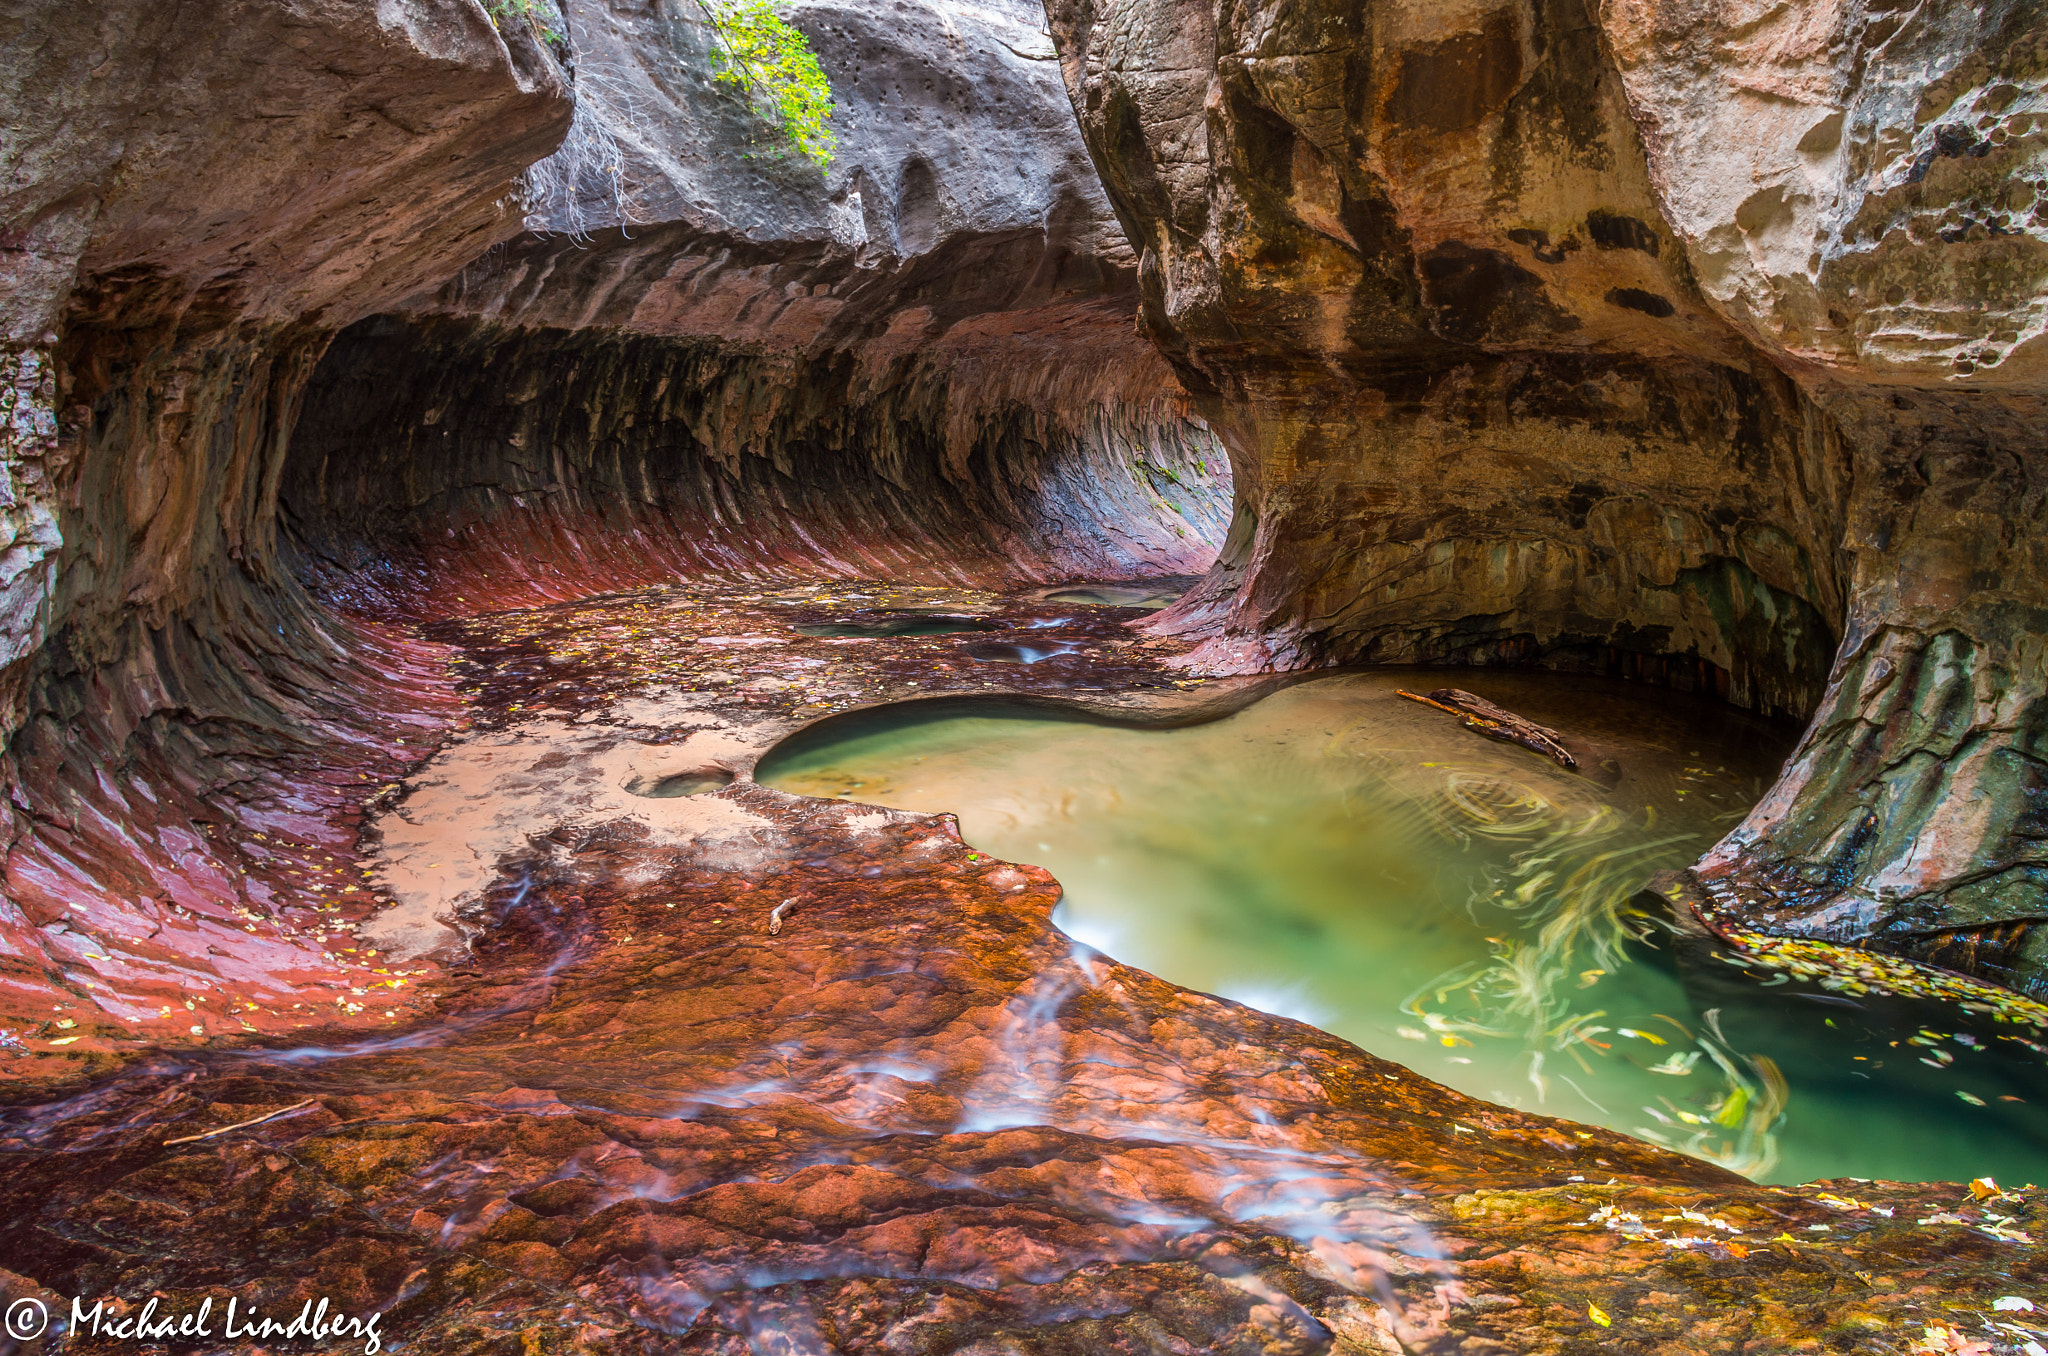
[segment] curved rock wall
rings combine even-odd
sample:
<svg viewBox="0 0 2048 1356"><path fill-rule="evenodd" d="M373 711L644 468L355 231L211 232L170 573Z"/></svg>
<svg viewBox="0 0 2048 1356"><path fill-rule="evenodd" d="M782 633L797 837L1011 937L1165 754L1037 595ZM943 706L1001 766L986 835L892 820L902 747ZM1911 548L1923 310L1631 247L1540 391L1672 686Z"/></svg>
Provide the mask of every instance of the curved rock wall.
<svg viewBox="0 0 2048 1356"><path fill-rule="evenodd" d="M841 156L830 176L774 152L757 117L709 79L699 12L690 4L571 4L497 27L477 0L316 1L292 7L12 6L0 264L7 278L0 710L11 733L0 1017L61 1042L60 1029L91 1030L118 1045L353 1018L373 985L348 929L377 903L346 866L363 810L454 710L442 652L389 622L396 616L569 596L704 567L770 569L799 555L923 577L1027 579L1201 570L1220 536L1221 465L1168 370L1131 329L1132 259L1087 165L1046 40L1029 5L800 8L843 95ZM290 482L300 547L280 554L278 492Z"/></svg>
<svg viewBox="0 0 2048 1356"><path fill-rule="evenodd" d="M981 389L947 364L946 346L878 371L846 351L811 360L615 332L523 330L390 318L366 322L337 339L310 390L280 494L289 520L332 597L422 615L567 599L707 572L745 577L788 573L977 584L1198 573L1212 561L1228 515L1228 473L1207 431L1166 409L1064 402L1058 374L1040 369L1048 389L1032 393L1011 368Z"/></svg>
<svg viewBox="0 0 2048 1356"><path fill-rule="evenodd" d="M1747 24L1696 3L1612 3L1606 29L1642 126L1658 195L1711 304L1803 386L1843 431L1854 460L1842 548L1849 563L1845 636L1827 697L1779 787L1703 864L1691 885L1708 914L1798 934L1861 939L2030 988L2048 986L2048 854L2043 851L2048 673L2048 336L2048 7L2035 3L1778 11Z"/></svg>
<svg viewBox="0 0 2048 1356"><path fill-rule="evenodd" d="M1162 627L1218 637L1195 654L1236 672L1330 658L1524 660L1711 686L1744 705L1819 715L1784 780L1687 887L1710 921L1876 943L2032 987L2048 981L2031 925L2048 914L2037 845L2042 427L2042 13L2039 5L1744 9L1656 0L1282 6L1179 0L1052 5L1074 107L1132 239L1141 243L1145 320L1233 454L1243 506L1220 566Z"/></svg>
<svg viewBox="0 0 2048 1356"><path fill-rule="evenodd" d="M332 331L440 279L520 223L502 204L526 166L560 142L570 109L559 65L520 29L502 35L470 0L315 1L291 6L8 5L5 169L0 211L10 543L0 641L5 677L4 900L0 900L0 1019L61 1044L87 1031L128 1042L342 1020L367 968L321 941L336 909L372 903L338 872L364 794L410 759L404 741L444 720L450 694L429 648L325 616L274 561L275 485L302 388Z"/></svg>
<svg viewBox="0 0 2048 1356"><path fill-rule="evenodd" d="M2042 973L2039 785L2043 108L2038 4L1729 15L1673 0L1279 6L1148 0L1054 7L1079 142L1030 5L795 6L841 95L839 158L827 174L776 149L763 123L709 78L703 26L685 4L568 0L559 53L465 0L387 0L246 22L242 10L20 9L9 76L7 522L0 646L18 811L7 865L20 993L99 982L88 964L160 925L179 873L282 880L277 851L213 843L222 797L298 821L293 872L345 841L361 788L305 791L306 729L362 740L349 787L406 758L399 729L334 696L349 687L390 711L439 709L431 652L377 631L374 607L339 631L276 561L275 496L285 483L304 557L341 600L427 611L461 595L526 601L676 572L824 558L832 570L994 581L1199 568L1224 526L1213 430L1229 445L1238 500L1217 568L1159 627L1202 640L1195 663L1227 672L1342 660L1536 662L1709 690L1762 710L1821 713L1785 781L1689 884L1708 917L1885 944L2029 985ZM266 885L203 926L274 922ZM48 949L89 903L109 924L63 957Z"/></svg>
<svg viewBox="0 0 2048 1356"><path fill-rule="evenodd" d="M529 234L481 257L436 292L408 299L398 320L361 326L329 353L299 426L285 497L311 544L332 561L377 562L416 601L446 595L436 581L463 578L462 597L522 601L669 578L678 572L788 567L986 582L1201 572L1212 560L1227 517L1228 466L1167 365L1133 327L1134 261L1076 133L1039 10L1026 0L967 7L927 0L881 12L823 3L792 6L834 85L837 152L828 172L778 146L771 128L711 75L707 27L695 5L572 0L564 11L580 103L565 146L526 176ZM575 561L553 582L535 559Z"/></svg>
<svg viewBox="0 0 2048 1356"><path fill-rule="evenodd" d="M1045 923L1050 881L965 850L946 824L735 789L790 847L774 876L716 880L628 833L517 885L488 901L487 970L442 1009L353 943L375 900L359 881L354 829L464 709L491 718L643 657L607 640L568 678L530 664L531 618L502 629L491 702L455 703L443 651L386 622L569 596L682 571L808 569L967 581L1190 567L1225 525L1206 413L1233 443L1242 501L1209 586L1166 624L1210 639L1212 666L1460 656L1606 668L1823 715L1787 782L1693 884L1708 911L1853 932L1883 923L1844 905L1899 887L1901 929L2025 980L2036 781L2035 409L2023 269L1961 347L1897 380L1813 343L1793 252L1710 270L1721 205L1681 211L1678 166L1629 87L1669 43L1710 65L1781 19L1638 7L1648 47L1569 0L1224 7L1137 0L1062 15L1083 122L1143 258L1135 265L1084 174L1028 10L1012 4L795 5L847 95L844 155L829 177L782 158L702 74L702 33L672 0L571 1L560 13L580 97L525 26L496 36L477 0L54 6L0 3L7 62L5 489L0 636L10 707L0 1014L78 1078L130 1053L240 1032L431 1018L466 1040L369 1042L338 1063L166 1060L65 1103L9 1116L8 1282L134 1296L314 1282L364 1310L392 1295L422 1351L659 1341L734 1351L823 1331L966 1352L995 1343L1382 1350L1463 1340L1526 1348L1614 1327L1684 1340L1920 1322L1912 1296L1998 1294L2022 1232L1952 1212L1955 1189L1876 1187L1870 1203L1754 1189L1616 1137L1475 1106L1316 1034L1076 953ZM1953 66L1979 120L2036 107L2033 11L1995 3L1889 55L1892 18L1809 6L1815 52L1878 89L1968 39L1991 64ZM2028 151L2017 116L1971 140L1937 107L1907 185ZM1587 1267L1591 1203L1610 1221L1683 1213L1723 1231ZM1826 233L1783 191L1737 231ZM1959 239L2024 254L2013 197ZM794 718L829 690L778 680L752 688ZM443 282L523 211L538 230ZM1836 1305L1844 1263L1890 1272ZM1136 298L1171 371L1127 325Z"/></svg>
<svg viewBox="0 0 2048 1356"><path fill-rule="evenodd" d="M568 97L558 64L517 27L502 36L469 0L386 0L373 8L320 0L288 15L219 2L176 11L144 6L11 6L6 190L0 197L1 342L44 375L32 398L18 386L17 411L35 406L33 444L9 454L45 463L36 502L63 505L57 534L70 543L35 609L84 664L111 662L140 644L130 625L158 628L226 588L267 584L271 486L298 390L331 332L441 278L513 229L503 201L523 168L558 144L567 123Z"/></svg>
<svg viewBox="0 0 2048 1356"><path fill-rule="evenodd" d="M1761 710L1807 711L1819 698L1843 612L1837 485L1847 471L1837 437L1787 380L1758 361L1696 292L1685 255L1657 210L1624 91L1579 0L1498 5L1238 6L1156 2L1052 8L1079 119L1133 240L1143 242L1144 320L1233 452L1245 519L1229 563L1161 625L1215 636L1195 657L1220 672L1328 661L1531 661L1705 688Z"/></svg>

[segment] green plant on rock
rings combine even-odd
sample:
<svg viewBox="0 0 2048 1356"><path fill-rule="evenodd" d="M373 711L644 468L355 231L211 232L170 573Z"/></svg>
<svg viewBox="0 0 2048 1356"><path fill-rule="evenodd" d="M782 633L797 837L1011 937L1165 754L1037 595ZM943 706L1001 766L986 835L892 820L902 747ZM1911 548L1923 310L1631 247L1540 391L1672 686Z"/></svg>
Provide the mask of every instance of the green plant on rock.
<svg viewBox="0 0 2048 1356"><path fill-rule="evenodd" d="M757 113L777 127L795 150L823 169L829 167L836 138L827 123L832 107L832 91L819 61L805 36L776 13L777 0L696 0L716 35L711 55L716 81L742 89Z"/></svg>
<svg viewBox="0 0 2048 1356"><path fill-rule="evenodd" d="M495 27L502 31L508 22L522 22L538 41L562 45L567 40L557 24L557 13L550 0L485 0L485 8Z"/></svg>

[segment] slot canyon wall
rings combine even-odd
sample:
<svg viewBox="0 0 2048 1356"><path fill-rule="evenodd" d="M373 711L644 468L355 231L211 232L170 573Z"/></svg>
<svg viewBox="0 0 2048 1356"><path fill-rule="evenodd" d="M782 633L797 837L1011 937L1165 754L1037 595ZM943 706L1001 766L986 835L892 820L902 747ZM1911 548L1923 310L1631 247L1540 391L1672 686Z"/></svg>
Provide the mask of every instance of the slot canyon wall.
<svg viewBox="0 0 2048 1356"><path fill-rule="evenodd" d="M819 569L940 581L1023 582L1216 566L1155 629L1201 642L1188 663L1221 674L1342 662L1533 662L1702 690L1762 711L1817 717L1782 783L1676 891L1716 924L1866 941L2029 988L2043 984L2039 724L2043 65L2039 6L1778 15L1757 27L1677 4L1262 7L1145 0L1052 9L1061 65L1028 4L938 12L804 6L841 98L839 158L828 175L759 143L752 117L710 79L702 28L677 5L570 0L554 40L455 0L214 15L225 44L141 10L13 6L7 235L8 572L0 620L11 737L6 981L24 1013L60 991L155 1039L187 1034L186 958L256 985L331 963L290 911L374 903L338 872L368 788L410 765L450 700L441 654L391 623L646 583L693 570Z"/></svg>
<svg viewBox="0 0 2048 1356"><path fill-rule="evenodd" d="M178 18L133 7L9 6L10 191L6 199L8 552L1 610L9 787L0 1005L21 1029L177 1043L354 1017L374 980L347 933L377 902L347 864L369 800L422 759L456 707L443 649L417 639L420 620L645 585L707 568L1007 583L1204 570L1228 519L1228 463L1133 323L1134 261L1088 164L1035 6L1009 3L959 13L807 6L839 96L839 154L829 175L763 144L759 119L711 79L703 28L689 6L582 3L498 26L470 0L390 0L377 6L213 7Z"/></svg>
<svg viewBox="0 0 2048 1356"><path fill-rule="evenodd" d="M476 261L444 287L344 337L311 387L283 494L288 514L336 561L409 561L416 589L455 570L477 599L483 562L502 554L529 588L515 535L545 520L553 554L585 558L563 596L589 590L588 559L616 542L604 569L615 584L655 582L680 570L782 564L921 580L1008 581L1199 572L1211 562L1227 509L1227 461L1164 363L1133 329L1134 263L1073 126L1039 10L1027 3L952 10L811 5L801 11L835 88L836 157L828 173L762 141L759 120L713 79L705 27L692 7L571 1L563 11L576 68L577 120L562 150L527 176L528 234Z"/></svg>
<svg viewBox="0 0 2048 1356"><path fill-rule="evenodd" d="M10 548L6 551L4 901L0 901L0 1008L10 1028L55 1039L201 1040L214 1033L342 1020L368 975L318 936L347 887L338 858L353 845L364 792L417 759L419 739L453 707L435 655L391 631L343 625L313 604L275 555L274 490L305 383L333 331L439 281L520 224L501 204L524 169L561 143L572 107L561 65L523 31L501 35L469 0L387 0L377 5L315 2L296 6L6 5L6 179L0 202Z"/></svg>
<svg viewBox="0 0 2048 1356"><path fill-rule="evenodd" d="M782 156L710 74L691 0L573 0L495 25L480 0L0 0L4 305L0 973L0 1287L184 1304L234 1289L279 1316L316 1294L372 1310L414 1351L1577 1351L1788 1347L1916 1328L2038 1276L2043 1204L1931 1185L1858 1184L1865 1201L1759 1185L1636 1139L1470 1099L1320 1031L1132 971L1057 931L1051 875L970 851L946 818L796 797L747 781L648 802L761 836L729 860L628 817L493 823L479 859L470 966L377 957L360 929L396 896L368 888L364 820L413 793L431 832L459 838L458 798L499 806L621 770L688 778L707 743L779 738L834 698L908 700L913 684L739 690L720 641L765 641L790 575L1019 587L1089 575L1206 573L1149 653L1117 636L1097 671L1169 688L1164 651L1212 673L1416 659L1611 672L1816 721L1780 788L1676 890L1718 923L1863 939L2039 989L2039 858L2040 6L1747 9L1548 0L1074 0L1041 19L1029 0L792 4L842 99L831 172ZM549 630L610 638L556 671ZM591 597L697 574L695 595ZM604 709L668 688L646 726ZM465 784L426 767L446 751L472 758Z"/></svg>
<svg viewBox="0 0 2048 1356"><path fill-rule="evenodd" d="M1747 821L1673 889L1714 925L1865 942L2038 990L2048 978L2042 843L2044 320L2048 320L2048 13L2039 5L1750 7L1654 0L1279 5L1198 0L1057 0L1049 7L1076 113L1140 260L1142 321L1233 453L1241 517L1216 571L1155 626L1206 640L1193 659L1226 673L1326 661L1518 661L1667 682L1814 719L1783 778Z"/></svg>

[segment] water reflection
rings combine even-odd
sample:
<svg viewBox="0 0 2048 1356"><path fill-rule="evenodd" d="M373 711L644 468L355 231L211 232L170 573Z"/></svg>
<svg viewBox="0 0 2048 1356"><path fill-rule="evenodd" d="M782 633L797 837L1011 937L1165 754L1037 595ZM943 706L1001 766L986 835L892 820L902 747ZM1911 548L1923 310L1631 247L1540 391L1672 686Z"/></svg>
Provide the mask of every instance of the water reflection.
<svg viewBox="0 0 2048 1356"><path fill-rule="evenodd" d="M1099 584L1065 588L1045 593L1044 600L1052 603L1156 609L1163 608L1178 600L1186 590L1184 586L1177 581L1172 583L1119 585Z"/></svg>
<svg viewBox="0 0 2048 1356"><path fill-rule="evenodd" d="M1855 1009L1798 984L1768 988L1706 946L1675 937L1641 887L1657 871L1689 863L1759 796L1790 744L1788 732L1701 701L1579 678L1460 674L1457 683L1581 740L1622 773L1611 787L1478 737L1394 694L1417 674L1341 676L1298 685L1212 725L1153 732L1010 706L880 714L818 731L771 754L757 776L785 790L927 811L954 810L977 847L1052 869L1068 891L1056 921L1079 940L1180 983L1302 1018L1476 1096L1632 1132L1773 1181L1848 1175L1897 1178L2040 1177L2048 1170L2040 1055L2010 1027L1973 1031L1957 1011L1868 998Z"/></svg>

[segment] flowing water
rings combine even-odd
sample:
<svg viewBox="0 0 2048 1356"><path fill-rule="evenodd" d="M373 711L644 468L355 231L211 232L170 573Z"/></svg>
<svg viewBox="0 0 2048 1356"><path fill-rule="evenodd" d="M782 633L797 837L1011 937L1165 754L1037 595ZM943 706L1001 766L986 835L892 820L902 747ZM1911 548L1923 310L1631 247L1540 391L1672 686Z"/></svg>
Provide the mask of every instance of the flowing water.
<svg viewBox="0 0 2048 1356"><path fill-rule="evenodd" d="M1638 1134L1773 1182L1830 1178L2048 1180L2048 1074L2030 1029L1985 1024L1947 1007L1833 994L1736 965L1714 947L1675 935L1640 891L1654 873L1687 864L1738 820L1765 788L1792 743L1788 732L1712 703L1593 678L1408 670L1331 676L1289 687L1221 720L1153 730L993 700L933 702L844 717L784 742L761 763L756 779L788 791L958 816L967 841L999 857L1048 867L1066 890L1056 921L1078 941L1176 982L1310 1022L1475 1096ZM1396 694L1458 685L1576 738L1585 776L1461 728L1452 717Z"/></svg>

